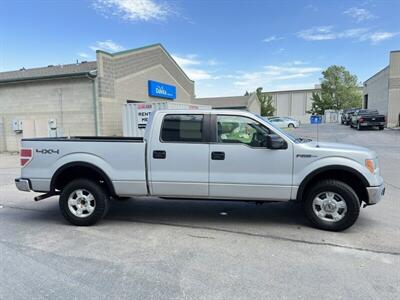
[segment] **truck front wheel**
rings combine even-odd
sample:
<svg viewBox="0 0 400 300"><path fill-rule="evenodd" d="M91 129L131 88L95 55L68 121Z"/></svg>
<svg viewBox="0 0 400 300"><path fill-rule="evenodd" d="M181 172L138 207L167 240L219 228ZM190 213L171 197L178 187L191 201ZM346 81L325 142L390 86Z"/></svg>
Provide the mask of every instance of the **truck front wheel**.
<svg viewBox="0 0 400 300"><path fill-rule="evenodd" d="M61 212L64 218L73 225L84 226L88 226L94 224L105 216L108 210L109 205L108 201L108 197L100 185L92 181L85 179L77 179L72 181L63 188L59 200L59 204Z"/></svg>
<svg viewBox="0 0 400 300"><path fill-rule="evenodd" d="M307 193L304 205L305 213L307 217L315 227L325 230L334 231L341 231L346 229L353 225L359 216L360 208L360 202L358 197L354 190L350 186L343 182L335 180L323 180L314 185Z"/></svg>

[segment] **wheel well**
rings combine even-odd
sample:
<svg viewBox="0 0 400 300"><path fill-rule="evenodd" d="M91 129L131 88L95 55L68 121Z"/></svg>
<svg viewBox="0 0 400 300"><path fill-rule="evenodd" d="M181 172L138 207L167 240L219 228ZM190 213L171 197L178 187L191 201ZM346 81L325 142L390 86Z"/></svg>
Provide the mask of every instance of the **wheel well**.
<svg viewBox="0 0 400 300"><path fill-rule="evenodd" d="M75 179L80 178L84 178L100 184L110 195L116 195L111 181L105 173L99 168L87 163L73 163L68 165L64 166L57 170L52 179L51 184L51 191L59 190L61 191L68 183Z"/></svg>
<svg viewBox="0 0 400 300"><path fill-rule="evenodd" d="M311 175L308 179L307 177L300 186L297 195L297 200L303 201L306 199L302 195L306 195L309 189L314 186L316 182L323 180L330 179L337 180L345 183L349 185L354 190L358 197L360 201L368 202L368 196L366 188L369 185L365 178L363 178L361 174L350 171L347 169L331 169L327 170L321 171Z"/></svg>

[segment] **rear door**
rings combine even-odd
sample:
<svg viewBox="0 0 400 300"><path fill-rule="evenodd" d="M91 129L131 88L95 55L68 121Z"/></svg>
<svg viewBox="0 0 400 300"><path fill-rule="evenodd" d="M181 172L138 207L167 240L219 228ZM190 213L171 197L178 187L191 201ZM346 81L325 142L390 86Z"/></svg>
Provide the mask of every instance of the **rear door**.
<svg viewBox="0 0 400 300"><path fill-rule="evenodd" d="M210 145L210 197L220 198L243 199L282 200L288 200L291 196L292 177L293 149L292 143L288 141L286 149L272 150L266 148L266 135L274 132L256 120L247 117L231 115L219 115L212 117L216 142Z"/></svg>
<svg viewBox="0 0 400 300"><path fill-rule="evenodd" d="M208 131L210 119L209 114L200 114L166 114L151 126L154 128L152 133L148 151L149 175L150 186L152 195L163 196L175 196L208 197L209 165L209 154Z"/></svg>

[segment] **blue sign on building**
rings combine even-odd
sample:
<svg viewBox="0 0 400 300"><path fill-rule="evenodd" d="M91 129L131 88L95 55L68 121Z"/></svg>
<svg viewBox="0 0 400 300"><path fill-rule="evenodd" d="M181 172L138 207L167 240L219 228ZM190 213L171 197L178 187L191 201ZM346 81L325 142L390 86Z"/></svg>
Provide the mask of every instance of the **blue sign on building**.
<svg viewBox="0 0 400 300"><path fill-rule="evenodd" d="M164 98L169 99L175 99L176 97L176 87L174 86L159 82L151 80L149 80L148 83L148 95L154 97Z"/></svg>
<svg viewBox="0 0 400 300"><path fill-rule="evenodd" d="M321 124L322 120L322 116L318 115L314 115L310 117L310 123L313 124Z"/></svg>

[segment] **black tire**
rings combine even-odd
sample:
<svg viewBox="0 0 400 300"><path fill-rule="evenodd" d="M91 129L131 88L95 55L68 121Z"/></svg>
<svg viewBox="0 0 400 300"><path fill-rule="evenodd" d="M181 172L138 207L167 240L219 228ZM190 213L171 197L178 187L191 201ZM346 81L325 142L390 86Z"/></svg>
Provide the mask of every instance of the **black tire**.
<svg viewBox="0 0 400 300"><path fill-rule="evenodd" d="M350 122L350 127L353 128L353 124L351 123Z"/></svg>
<svg viewBox="0 0 400 300"><path fill-rule="evenodd" d="M288 126L288 128L294 128L295 127L293 123L289 123Z"/></svg>
<svg viewBox="0 0 400 300"><path fill-rule="evenodd" d="M89 226L94 224L104 217L107 213L109 208L109 201L108 196L100 185L92 181L85 179L77 179L72 181L64 187L60 195L59 202L59 206L62 214L65 219L70 223L74 225L83 226ZM79 217L73 214L69 207L68 202L70 196L76 191L81 189L84 190L92 194L94 198L94 209L92 213L87 212L88 216Z"/></svg>
<svg viewBox="0 0 400 300"><path fill-rule="evenodd" d="M384 130L384 126L379 126L379 130Z"/></svg>
<svg viewBox="0 0 400 300"><path fill-rule="evenodd" d="M343 182L336 180L323 180L314 185L307 193L305 196L305 200L304 207L306 216L314 226L320 229L331 231L342 231L348 228L354 224L358 217L360 212L360 201L356 193L350 186ZM325 192L332 192L341 197L346 204L346 208L347 210L339 221L330 220L325 220L319 217L313 208L313 200L319 195Z"/></svg>

